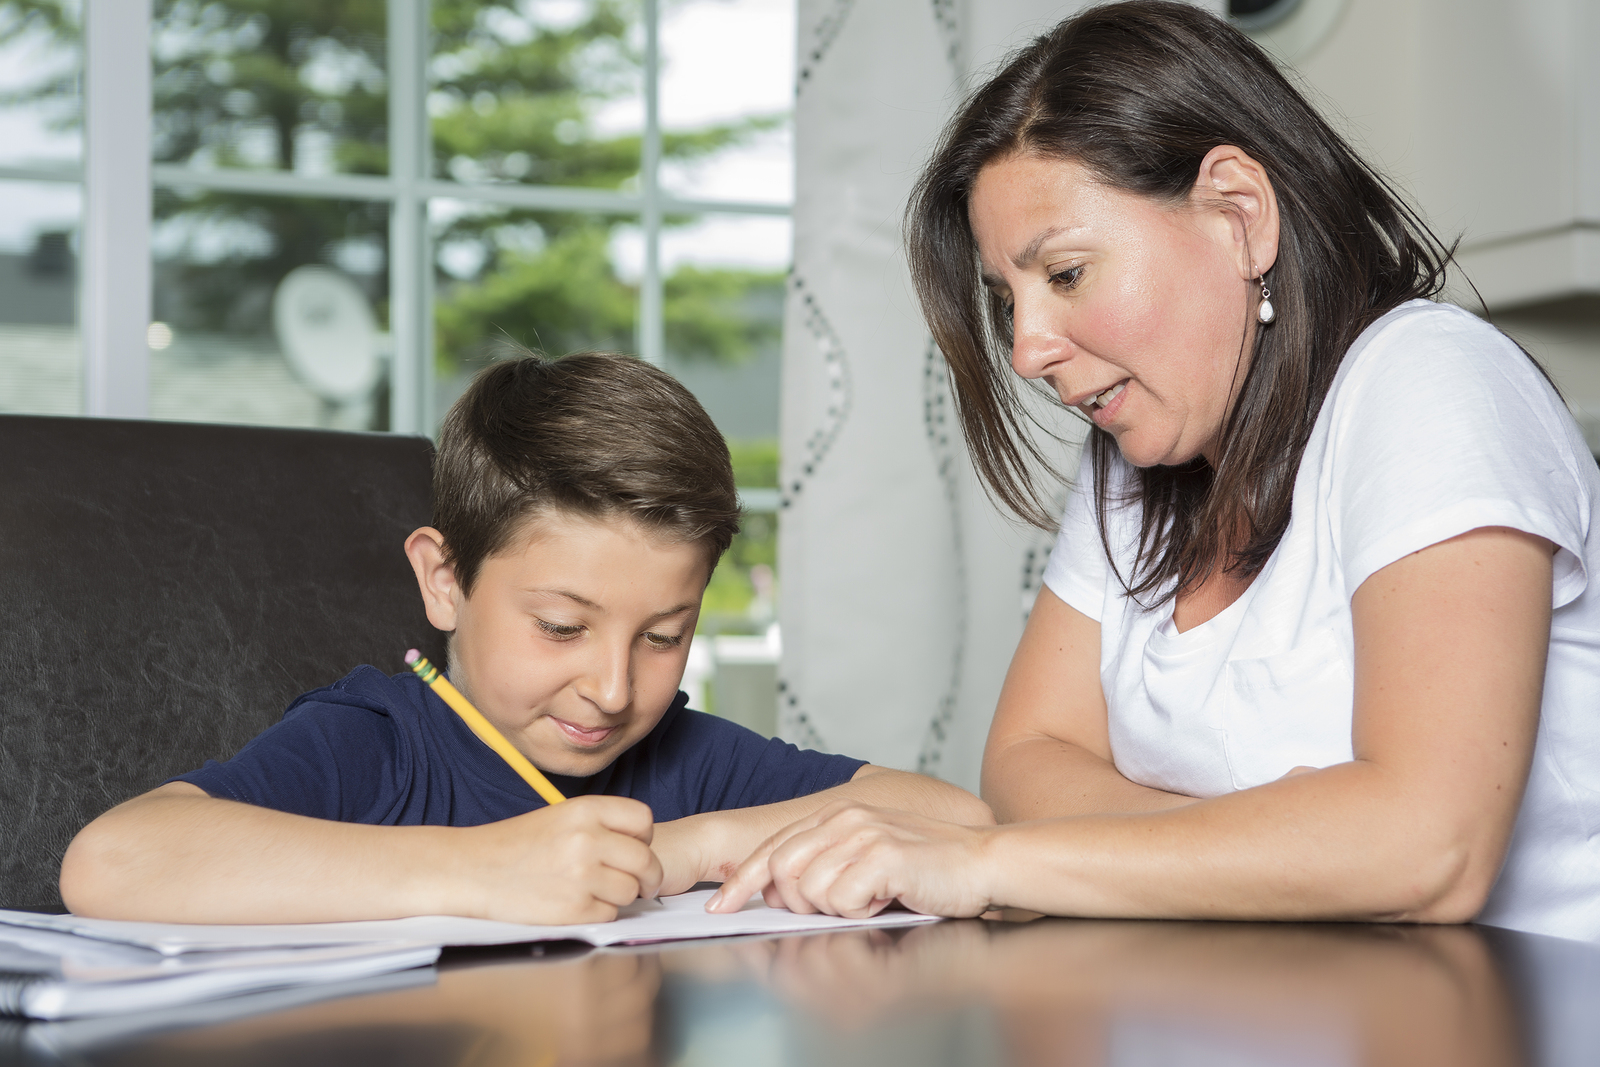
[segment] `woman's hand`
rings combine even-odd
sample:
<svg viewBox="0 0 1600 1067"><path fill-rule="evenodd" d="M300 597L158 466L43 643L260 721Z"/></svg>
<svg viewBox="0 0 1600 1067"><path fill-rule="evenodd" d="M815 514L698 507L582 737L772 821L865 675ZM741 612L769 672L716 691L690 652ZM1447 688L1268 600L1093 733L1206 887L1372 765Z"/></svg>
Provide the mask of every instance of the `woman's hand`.
<svg viewBox="0 0 1600 1067"><path fill-rule="evenodd" d="M804 914L817 912L857 918L876 914L895 900L915 912L948 916L975 916L989 910L991 896L986 880L990 868L983 855L988 829L961 826L899 811L845 804L824 809L774 834L745 861L706 906L709 912L736 912L759 890L769 905Z"/></svg>

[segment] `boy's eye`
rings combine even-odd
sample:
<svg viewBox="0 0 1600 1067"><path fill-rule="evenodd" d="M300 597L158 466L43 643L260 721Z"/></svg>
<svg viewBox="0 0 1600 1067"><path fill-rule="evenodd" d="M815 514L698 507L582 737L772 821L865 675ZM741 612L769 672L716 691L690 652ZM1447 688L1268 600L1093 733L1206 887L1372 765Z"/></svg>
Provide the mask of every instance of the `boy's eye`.
<svg viewBox="0 0 1600 1067"><path fill-rule="evenodd" d="M567 640L579 636L583 631L583 627L578 625L568 625L551 623L541 619L536 619L537 626L548 636L561 640Z"/></svg>
<svg viewBox="0 0 1600 1067"><path fill-rule="evenodd" d="M646 632L643 636L651 647L664 650L679 647L684 639L682 634L673 635L650 632Z"/></svg>

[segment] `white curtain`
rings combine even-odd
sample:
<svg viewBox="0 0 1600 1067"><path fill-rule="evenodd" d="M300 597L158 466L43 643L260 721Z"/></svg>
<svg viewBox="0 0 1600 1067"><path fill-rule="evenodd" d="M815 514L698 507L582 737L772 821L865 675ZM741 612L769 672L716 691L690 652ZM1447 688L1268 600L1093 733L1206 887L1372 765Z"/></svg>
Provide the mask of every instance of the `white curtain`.
<svg viewBox="0 0 1600 1067"><path fill-rule="evenodd" d="M975 480L951 407L944 364L918 312L901 245L900 219L910 190L946 119L973 77L1081 5L1035 0L800 0L796 146L795 264L786 309L782 419L781 618L784 648L779 691L779 733L798 744L847 753L889 767L922 770L976 790L983 742L1007 664L1016 645L1053 538L1000 515ZM1073 421L1062 416L1061 427L1081 437ZM1077 458L1061 456L1069 472Z"/></svg>

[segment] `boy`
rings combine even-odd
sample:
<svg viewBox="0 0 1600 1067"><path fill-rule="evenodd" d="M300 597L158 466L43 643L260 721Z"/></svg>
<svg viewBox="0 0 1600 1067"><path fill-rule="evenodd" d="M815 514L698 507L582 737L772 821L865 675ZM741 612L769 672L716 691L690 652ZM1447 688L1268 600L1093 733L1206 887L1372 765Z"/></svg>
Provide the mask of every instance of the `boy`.
<svg viewBox="0 0 1600 1067"><path fill-rule="evenodd" d="M836 800L895 807L965 824L993 821L978 798L944 782L793 747L686 708L678 690L705 585L738 528L739 512L726 445L695 399L670 376L633 358L591 352L553 362L530 356L496 364L482 373L445 419L435 465L435 526L418 529L404 543L432 624L449 632L450 679L570 800L550 808L412 673L387 677L368 665L292 703L284 718L223 764L212 761L110 811L79 832L62 862L62 899L78 914L130 919L200 922L313 922L445 913L533 923L601 922L637 896L682 892L704 878L723 879L771 833Z"/></svg>

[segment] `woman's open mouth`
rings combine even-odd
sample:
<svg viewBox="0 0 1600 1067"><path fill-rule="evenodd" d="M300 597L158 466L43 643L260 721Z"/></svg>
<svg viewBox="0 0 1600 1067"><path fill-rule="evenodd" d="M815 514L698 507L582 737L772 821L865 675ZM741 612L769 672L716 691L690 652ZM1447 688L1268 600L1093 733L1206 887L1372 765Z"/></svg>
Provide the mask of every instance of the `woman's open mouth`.
<svg viewBox="0 0 1600 1067"><path fill-rule="evenodd" d="M1124 379L1088 400L1085 405L1092 420L1099 426L1104 427L1120 410L1122 398L1129 380Z"/></svg>

